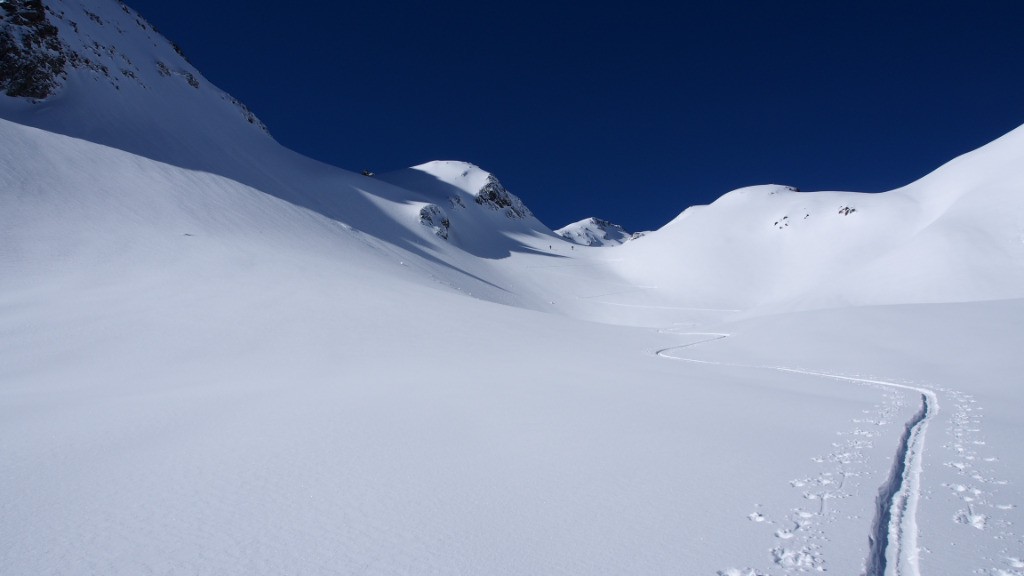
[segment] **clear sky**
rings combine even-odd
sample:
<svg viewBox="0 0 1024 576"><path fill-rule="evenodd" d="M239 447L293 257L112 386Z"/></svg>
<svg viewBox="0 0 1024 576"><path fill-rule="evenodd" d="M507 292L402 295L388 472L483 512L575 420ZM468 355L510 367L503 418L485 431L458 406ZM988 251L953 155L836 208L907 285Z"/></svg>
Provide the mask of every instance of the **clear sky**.
<svg viewBox="0 0 1024 576"><path fill-rule="evenodd" d="M1024 1L966 2L669 2L573 3L521 1L479 2L454 1L270 2L259 0L127 0L183 51L208 79L249 105L282 144L305 154L348 169L383 172L436 159L468 160L494 173L552 229L590 215L610 219L633 231L658 228L691 204L705 204L737 186L765 183L789 184L804 190L880 191L898 187L1024 123Z"/></svg>

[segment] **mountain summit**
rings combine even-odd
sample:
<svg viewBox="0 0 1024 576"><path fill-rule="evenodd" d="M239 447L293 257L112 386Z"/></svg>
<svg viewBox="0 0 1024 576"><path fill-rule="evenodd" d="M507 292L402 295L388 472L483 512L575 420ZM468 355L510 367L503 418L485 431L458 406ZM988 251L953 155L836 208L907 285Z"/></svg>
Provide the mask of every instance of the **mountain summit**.
<svg viewBox="0 0 1024 576"><path fill-rule="evenodd" d="M631 239L631 235L620 226L609 221L591 217L568 225L554 232L573 243L588 246L608 246L619 245Z"/></svg>

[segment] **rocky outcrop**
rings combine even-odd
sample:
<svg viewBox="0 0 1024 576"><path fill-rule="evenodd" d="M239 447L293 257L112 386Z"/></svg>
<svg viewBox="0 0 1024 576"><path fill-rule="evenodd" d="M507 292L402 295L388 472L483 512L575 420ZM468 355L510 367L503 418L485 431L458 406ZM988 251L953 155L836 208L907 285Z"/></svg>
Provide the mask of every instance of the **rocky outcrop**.
<svg viewBox="0 0 1024 576"><path fill-rule="evenodd" d="M450 226L450 221L444 210L440 207L434 204L429 204L420 209L419 215L420 223L432 229L436 235L446 240L448 239Z"/></svg>
<svg viewBox="0 0 1024 576"><path fill-rule="evenodd" d="M5 0L0 5L0 87L7 96L43 99L53 94L66 76L65 69L69 61L69 50L59 37L58 29L48 21L46 9L41 0Z"/></svg>
<svg viewBox="0 0 1024 576"><path fill-rule="evenodd" d="M513 219L525 219L533 214L520 199L506 190L502 184L492 175L488 175L486 183L475 195L475 203L496 210L503 210L506 216Z"/></svg>
<svg viewBox="0 0 1024 576"><path fill-rule="evenodd" d="M148 91L165 78L184 83L197 93L208 94L210 89L235 107L247 123L264 132L267 128L243 103L202 81L199 72L190 64L179 46L162 37L156 29L126 5L108 2L83 5L57 0L0 0L0 90L5 96L39 101L49 98L68 83L69 77L79 70L117 91L133 87Z"/></svg>

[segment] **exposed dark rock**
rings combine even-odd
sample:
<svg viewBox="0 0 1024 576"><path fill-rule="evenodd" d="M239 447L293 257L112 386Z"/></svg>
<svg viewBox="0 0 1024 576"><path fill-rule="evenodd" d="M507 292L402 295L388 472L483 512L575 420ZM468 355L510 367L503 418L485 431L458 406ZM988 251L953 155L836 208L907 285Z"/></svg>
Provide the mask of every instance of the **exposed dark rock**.
<svg viewBox="0 0 1024 576"><path fill-rule="evenodd" d="M231 103L237 107L241 111L243 116L249 124L252 124L265 133L269 134L269 130L263 122L241 101L233 97L229 97Z"/></svg>
<svg viewBox="0 0 1024 576"><path fill-rule="evenodd" d="M123 49L126 45L110 43L111 34L90 35L87 29L102 26L124 33L117 21L117 15L105 18L84 8L83 12L90 22L84 22L82 27L61 10L53 10L54 3L41 0L0 0L0 91L8 96L40 100L50 97L63 85L71 70L88 70L108 80L115 91L121 89L123 80L130 80L144 87L145 71L137 66ZM179 78L196 90L203 89L201 79L190 66L186 66L172 58L170 63L158 60L153 63L159 76ZM266 126L241 102L225 94L223 98L235 105L247 122L264 132L268 132ZM143 30L154 29L122 3L120 8ZM188 63L179 46L170 41L170 46ZM66 23L70 28L58 28L55 24Z"/></svg>
<svg viewBox="0 0 1024 576"><path fill-rule="evenodd" d="M524 219L533 215L520 199L507 191L501 183L492 175L488 175L486 184L477 192L475 200L477 204L497 210L504 210L507 217L515 219Z"/></svg>
<svg viewBox="0 0 1024 576"><path fill-rule="evenodd" d="M443 209L438 206L433 204L425 205L420 211L419 216L422 224L431 228L437 236L447 240L449 235L450 221Z"/></svg>
<svg viewBox="0 0 1024 576"><path fill-rule="evenodd" d="M67 48L59 38L57 28L48 22L45 8L40 0L5 0L0 7L0 87L8 96L41 99L48 97L60 86L65 74L65 67L68 62Z"/></svg>
<svg viewBox="0 0 1024 576"><path fill-rule="evenodd" d="M191 62L182 49L177 43L171 42L172 47L177 54L184 60L190 64Z"/></svg>
<svg viewBox="0 0 1024 576"><path fill-rule="evenodd" d="M98 24L102 26L104 23L100 16L88 10L84 10L85 14L89 17L89 19Z"/></svg>

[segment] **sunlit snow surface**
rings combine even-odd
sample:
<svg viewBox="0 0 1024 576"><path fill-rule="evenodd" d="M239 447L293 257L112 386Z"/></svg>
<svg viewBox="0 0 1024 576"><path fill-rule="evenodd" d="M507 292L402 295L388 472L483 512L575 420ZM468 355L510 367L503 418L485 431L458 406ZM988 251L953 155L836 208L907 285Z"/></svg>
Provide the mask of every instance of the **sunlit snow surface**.
<svg viewBox="0 0 1024 576"><path fill-rule="evenodd" d="M676 298L615 275L623 249L547 249L548 238L520 236L523 248L497 262L464 255L438 241L435 250L455 267L486 277L529 307L549 306L554 315L497 305L464 295L487 284L413 252L220 177L171 167L108 148L3 122L0 277L0 413L2 561L14 573L591 573L781 573L818 568L857 574L868 557L876 494L889 474L904 425L920 407L919 387L934 391L939 403L923 445L913 547L923 573L1019 572L1022 470L1019 452L1022 300L848 308L724 321L735 312L687 306L684 291ZM651 328L627 328L575 320L564 315L634 322ZM823 374L888 383L860 383Z"/></svg>
<svg viewBox="0 0 1024 576"><path fill-rule="evenodd" d="M127 82L115 93L76 71L54 102L0 104L0 152L0 574L725 574L860 573L883 564L888 574L1024 574L1024 465L1020 449L1024 334L1024 133L1020 129L900 190L878 195L797 192L780 185L732 191L710 206L691 208L663 228L615 248L568 244L531 216L520 219L472 200L491 175L470 163L436 162L376 178L314 163L278 146L201 77L201 88L139 71L145 89ZM136 60L173 57L157 35L152 50L137 35L121 50ZM442 206L452 229L446 240L418 219L426 205ZM93 9L126 32L135 17L111 1ZM81 29L101 35L98 22L82 18ZM881 490L898 504L876 503Z"/></svg>

